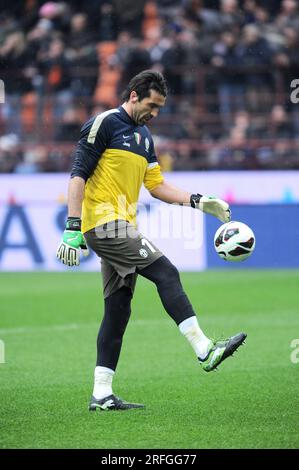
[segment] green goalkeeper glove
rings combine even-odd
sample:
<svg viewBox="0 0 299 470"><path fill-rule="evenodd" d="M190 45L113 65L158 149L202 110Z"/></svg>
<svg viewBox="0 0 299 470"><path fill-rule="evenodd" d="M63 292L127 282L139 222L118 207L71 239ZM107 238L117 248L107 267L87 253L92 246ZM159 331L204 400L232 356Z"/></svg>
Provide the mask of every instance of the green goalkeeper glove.
<svg viewBox="0 0 299 470"><path fill-rule="evenodd" d="M196 208L202 211L202 212L210 214L214 216L224 223L230 222L231 218L231 212L228 203L222 200L212 196L205 196L198 194L191 194L190 201L191 207Z"/></svg>
<svg viewBox="0 0 299 470"><path fill-rule="evenodd" d="M79 265L79 249L81 248L83 256L88 256L89 252L86 242L85 238L81 231L81 218L69 217L67 220L66 227L60 244L57 250L56 257L60 260L66 265L70 266Z"/></svg>

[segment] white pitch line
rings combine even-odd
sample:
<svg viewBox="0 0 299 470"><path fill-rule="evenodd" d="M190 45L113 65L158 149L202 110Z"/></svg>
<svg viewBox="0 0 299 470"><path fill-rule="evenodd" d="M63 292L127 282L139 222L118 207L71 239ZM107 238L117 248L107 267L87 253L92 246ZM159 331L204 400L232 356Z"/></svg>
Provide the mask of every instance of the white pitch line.
<svg viewBox="0 0 299 470"><path fill-rule="evenodd" d="M78 324L66 324L64 325L56 325L41 327L24 327L8 328L0 329L0 335L3 334L18 334L34 332L53 331L61 331L78 329L80 325Z"/></svg>
<svg viewBox="0 0 299 470"><path fill-rule="evenodd" d="M0 329L0 336L6 334L15 334L32 333L36 333L54 331L64 331L77 330L83 328L97 328L100 326L100 322L98 323L87 323L69 324L55 325L40 327L26 327L6 328ZM160 324L158 325L170 323L168 319L155 320L147 319L149 320L144 319L140 320L132 320L129 324L132 326L153 325Z"/></svg>
<svg viewBox="0 0 299 470"><path fill-rule="evenodd" d="M56 331L67 331L76 330L84 328L99 328L101 320L100 322L82 323L59 324L46 326L5 328L0 329L0 335L11 334L15 334L38 333ZM258 326L268 326L270 320L272 322L272 327L284 327L287 322L283 319L274 318L269 311L269 319L262 320L248 316L244 322L243 327L260 325ZM166 325L173 324L170 318L168 318L166 314L164 319L161 311L161 319L136 319L132 318L128 324L132 326L137 326ZM223 315L222 320L225 321L226 328L231 328L232 322L235 327L235 321L228 315ZM211 328L211 322L214 327L215 319L212 315L206 315L204 318L205 325ZM297 327L299 323L299 318L294 318L288 321L288 326L292 326ZM293 309L290 313L294 313ZM201 317L199 314L199 318L201 321ZM217 316L217 324L219 319Z"/></svg>

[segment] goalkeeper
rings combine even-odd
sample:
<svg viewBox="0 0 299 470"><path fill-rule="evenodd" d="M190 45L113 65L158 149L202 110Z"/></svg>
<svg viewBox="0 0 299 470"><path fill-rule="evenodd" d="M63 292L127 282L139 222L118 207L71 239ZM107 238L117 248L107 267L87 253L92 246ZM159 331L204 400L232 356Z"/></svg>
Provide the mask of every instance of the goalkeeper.
<svg viewBox="0 0 299 470"><path fill-rule="evenodd" d="M68 191L68 217L64 234L56 256L67 266L79 265L79 249L84 255L88 255L88 246L101 258L104 296L104 314L97 338L97 360L94 375L94 388L89 406L89 410L120 410L141 407L145 405L125 402L114 394L112 384L120 353L123 337L131 312L131 302L138 273L153 282L156 286L164 308L177 325L180 331L190 343L204 370L208 372L214 369L243 343L246 336L243 332L220 342L212 342L200 328L195 312L182 286L178 270L158 248L136 229L136 207L142 183L153 197L165 202L188 205L216 217L223 222L230 222L230 210L227 203L219 199L197 194L192 194L171 185L164 180L155 153L153 141L146 124L149 120L158 115L160 109L164 106L167 94L165 78L158 71L144 71L132 78L123 95L123 104L118 108L109 110L89 120L83 125L77 146Z"/></svg>

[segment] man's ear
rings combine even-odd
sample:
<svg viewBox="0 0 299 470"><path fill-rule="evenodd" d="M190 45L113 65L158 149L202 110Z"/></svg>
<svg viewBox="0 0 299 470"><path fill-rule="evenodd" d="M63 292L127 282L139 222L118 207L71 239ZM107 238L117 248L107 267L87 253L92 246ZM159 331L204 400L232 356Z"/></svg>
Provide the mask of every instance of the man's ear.
<svg viewBox="0 0 299 470"><path fill-rule="evenodd" d="M138 96L136 92L134 91L132 91L130 97L132 102L135 103L138 101Z"/></svg>

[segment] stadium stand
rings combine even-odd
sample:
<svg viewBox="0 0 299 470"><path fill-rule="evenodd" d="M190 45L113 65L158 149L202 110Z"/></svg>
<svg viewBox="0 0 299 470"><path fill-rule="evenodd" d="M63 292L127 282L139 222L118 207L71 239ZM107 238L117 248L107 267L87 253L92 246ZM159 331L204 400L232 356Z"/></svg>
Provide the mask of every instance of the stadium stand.
<svg viewBox="0 0 299 470"><path fill-rule="evenodd" d="M1 77L5 85L5 103L0 105L0 172L68 171L71 163L71 152L82 124L89 116L118 105L121 89L129 78L144 69L153 67L163 71L168 81L171 92L158 120L151 127L162 166L165 170L236 169L284 169L299 168L299 109L296 92L291 86L293 79L299 79L299 9L296 0L222 0L218 1L180 0L134 1L101 0L57 2L34 0L5 2L0 14L0 49Z"/></svg>

